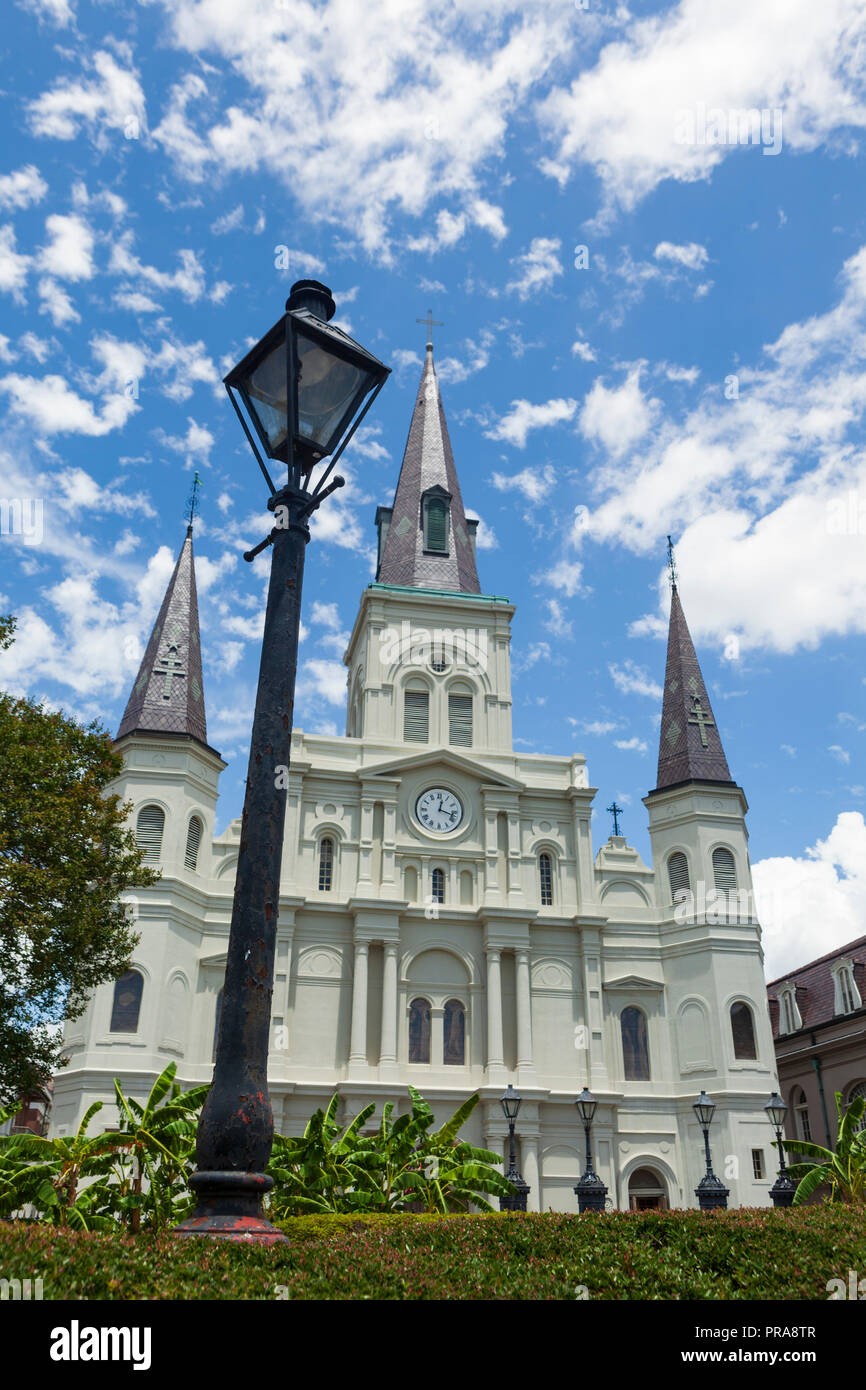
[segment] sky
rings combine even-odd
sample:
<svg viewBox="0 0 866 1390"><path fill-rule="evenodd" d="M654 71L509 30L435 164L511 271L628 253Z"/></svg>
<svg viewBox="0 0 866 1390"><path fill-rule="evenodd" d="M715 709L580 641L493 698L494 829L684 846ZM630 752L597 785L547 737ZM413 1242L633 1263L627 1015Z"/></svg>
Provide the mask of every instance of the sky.
<svg viewBox="0 0 866 1390"><path fill-rule="evenodd" d="M18 615L18 641L0 659L0 685L116 730L178 548L194 470L203 478L196 544L209 739L226 757L217 829L240 813L268 567L240 557L270 529L262 483L220 379L279 316L294 279L318 277L334 290L338 322L394 370L340 466L348 484L316 514L307 562L296 724L308 732L345 732L345 642L375 563L375 506L391 503L421 369L426 331L415 321L433 309L438 372L466 509L478 516L481 589L513 600L514 736L519 751L586 755L596 797L595 844L604 843L615 796L629 841L650 857L643 797L654 784L667 620L666 535L675 539L680 592L733 773L749 800L750 850L771 978L866 932L866 450L866 169L866 10L858 0L684 0L680 5L603 5L594 0L317 0L150 0L137 4L13 0L0 36L0 609Z"/></svg>

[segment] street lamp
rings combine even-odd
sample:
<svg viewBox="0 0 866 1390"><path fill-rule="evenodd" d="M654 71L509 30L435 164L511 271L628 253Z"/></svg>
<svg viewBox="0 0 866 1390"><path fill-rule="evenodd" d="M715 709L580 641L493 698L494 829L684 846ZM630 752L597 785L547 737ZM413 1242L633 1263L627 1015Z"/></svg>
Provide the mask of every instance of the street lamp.
<svg viewBox="0 0 866 1390"><path fill-rule="evenodd" d="M774 1206L786 1208L792 1205L797 1185L788 1173L785 1162L782 1133L788 1108L778 1093L774 1092L764 1108L769 1121L776 1133L779 1156L779 1170L777 1179L770 1191Z"/></svg>
<svg viewBox="0 0 866 1390"><path fill-rule="evenodd" d="M530 1189L516 1166L515 1153L514 1130L522 1099L509 1083L500 1101L509 1129L509 1161L506 1178L517 1189L515 1193L506 1197L500 1197L499 1203L501 1211L519 1211L526 1212L528 1194Z"/></svg>
<svg viewBox="0 0 866 1390"><path fill-rule="evenodd" d="M729 1191L713 1172L708 1137L709 1129L716 1106L703 1090L693 1106L696 1117L703 1130L705 1147L706 1173L695 1190L701 1210L726 1209Z"/></svg>
<svg viewBox="0 0 866 1390"><path fill-rule="evenodd" d="M604 1212L607 1190L599 1176L594 1173L592 1161L590 1137L591 1125L598 1104L587 1087L585 1088L575 1102L580 1118L584 1125L586 1162L585 1171L573 1190L577 1194L579 1212Z"/></svg>
<svg viewBox="0 0 866 1390"><path fill-rule="evenodd" d="M273 1141L273 1117L266 1077L287 784L293 715L303 573L309 516L345 480L337 476L325 487L334 465L391 371L330 321L336 306L328 288L314 280L300 280L293 286L283 317L225 378L225 386L271 494L267 502L276 522L268 537L243 557L249 561L271 544L273 552L239 848L217 1052L212 1083L198 1124L197 1169L190 1181L197 1200L194 1213L175 1230L181 1236L200 1234L267 1244L285 1239L262 1215L261 1201L273 1182L265 1173ZM288 480L276 488L263 455L287 466ZM312 476L317 462L331 459L313 487Z"/></svg>

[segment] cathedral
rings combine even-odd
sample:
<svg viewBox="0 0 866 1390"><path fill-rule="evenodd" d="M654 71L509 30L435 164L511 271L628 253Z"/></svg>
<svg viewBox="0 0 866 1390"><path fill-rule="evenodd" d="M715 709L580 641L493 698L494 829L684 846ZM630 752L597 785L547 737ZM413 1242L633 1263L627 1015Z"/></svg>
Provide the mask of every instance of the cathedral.
<svg viewBox="0 0 866 1390"><path fill-rule="evenodd" d="M592 1133L594 1165L616 1208L697 1206L694 1190L705 1172L704 1140L691 1106L704 1089L718 1106L710 1134L714 1169L730 1190L729 1205L767 1205L777 1166L763 1106L777 1082L758 925L752 905L745 794L732 778L676 586L672 593L656 786L645 798L652 848L651 865L617 832L593 851L591 817L595 793L584 756L515 752L511 731L510 626L515 609L505 596L481 592L473 520L465 515L430 342L392 507L379 507L377 578L364 589L345 656L348 695L346 737L294 733L289 773L268 1074L277 1132L296 1135L337 1090L346 1120L368 1101L406 1106L408 1084L418 1087L442 1120L476 1090L482 1096L464 1136L502 1153L507 1133L499 1098L510 1081L523 1096L516 1133L518 1165L529 1187L528 1209L574 1211L585 1142L574 1099L587 1086L598 1102ZM128 973L96 990L84 1015L65 1027L67 1065L56 1077L51 1133L71 1134L94 1099L106 1102L97 1122L115 1124L113 1077L140 1098L170 1060L185 1087L210 1081L219 1020L241 820L214 836L222 758L208 742L192 535L189 527L116 737L125 767L113 790L131 804L134 833L162 878L129 902L140 940Z"/></svg>

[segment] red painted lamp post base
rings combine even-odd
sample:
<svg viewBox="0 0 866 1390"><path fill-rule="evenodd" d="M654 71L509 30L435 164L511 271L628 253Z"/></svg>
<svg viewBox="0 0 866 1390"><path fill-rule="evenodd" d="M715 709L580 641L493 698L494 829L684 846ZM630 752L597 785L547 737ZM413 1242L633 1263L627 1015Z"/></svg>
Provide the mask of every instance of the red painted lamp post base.
<svg viewBox="0 0 866 1390"><path fill-rule="evenodd" d="M286 1236L262 1216L261 1199L273 1185L273 1179L264 1174L229 1171L199 1171L191 1177L190 1182L197 1196L197 1204L191 1216L173 1230L175 1236L203 1236L264 1245L289 1244Z"/></svg>

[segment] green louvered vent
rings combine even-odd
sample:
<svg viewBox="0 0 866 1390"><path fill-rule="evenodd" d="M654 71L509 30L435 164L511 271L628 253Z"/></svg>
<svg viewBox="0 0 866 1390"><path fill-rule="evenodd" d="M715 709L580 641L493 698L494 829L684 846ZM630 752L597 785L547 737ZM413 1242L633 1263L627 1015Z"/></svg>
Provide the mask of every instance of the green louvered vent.
<svg viewBox="0 0 866 1390"><path fill-rule="evenodd" d="M414 691L406 691L404 698L404 725L403 736L405 741L424 743L428 742L429 732L429 697L428 692Z"/></svg>
<svg viewBox="0 0 866 1390"><path fill-rule="evenodd" d="M448 701L449 717L449 741L452 745L465 746L472 746L472 696L451 694Z"/></svg>
<svg viewBox="0 0 866 1390"><path fill-rule="evenodd" d="M156 862L160 859L165 817L163 811L159 806L149 805L142 808L139 814L136 827L136 838L138 845L144 852L145 862Z"/></svg>
<svg viewBox="0 0 866 1390"><path fill-rule="evenodd" d="M427 527L426 550L444 553L447 549L447 509L443 500L434 498L428 502L427 511Z"/></svg>

